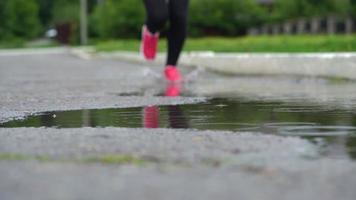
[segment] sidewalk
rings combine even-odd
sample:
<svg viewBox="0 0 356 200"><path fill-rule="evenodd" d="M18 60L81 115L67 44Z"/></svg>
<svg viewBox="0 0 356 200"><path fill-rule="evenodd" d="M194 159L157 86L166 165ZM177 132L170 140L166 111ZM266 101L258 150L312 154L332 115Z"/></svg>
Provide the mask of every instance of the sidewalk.
<svg viewBox="0 0 356 200"><path fill-rule="evenodd" d="M356 53L296 53L292 54L288 53L225 53L203 52L192 52L190 53L183 53L180 61L181 65L192 67L199 67L222 73L244 75L294 75L318 77L328 77L346 79L356 79ZM133 52L125 52L100 52L91 54L103 58L114 58L126 61L138 63L144 63L146 62L139 53ZM163 65L165 60L165 54L159 54L155 62L153 63ZM92 51L76 49L74 52L85 55Z"/></svg>

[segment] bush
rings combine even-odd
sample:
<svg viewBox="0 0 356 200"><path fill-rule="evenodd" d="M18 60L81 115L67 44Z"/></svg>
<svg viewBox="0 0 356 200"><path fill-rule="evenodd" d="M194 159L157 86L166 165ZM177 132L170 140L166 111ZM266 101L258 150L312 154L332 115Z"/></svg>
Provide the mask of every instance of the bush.
<svg viewBox="0 0 356 200"><path fill-rule="evenodd" d="M76 44L79 43L79 35L80 11L80 7L79 0L55 0L53 6L52 16L53 15L51 22L55 27L60 29L58 38L61 42L66 43ZM65 33L61 33L63 32L63 29Z"/></svg>
<svg viewBox="0 0 356 200"><path fill-rule="evenodd" d="M37 3L39 7L39 12L38 16L41 23L44 28L45 29L49 28L52 19L52 15L54 0L36 0Z"/></svg>
<svg viewBox="0 0 356 200"><path fill-rule="evenodd" d="M38 6L35 0L1 0L0 5L0 40L4 40L10 38L21 38L30 39L36 37L39 33L41 29L40 23L38 17Z"/></svg>
<svg viewBox="0 0 356 200"><path fill-rule="evenodd" d="M356 17L356 0L350 0L351 6L351 10L352 16Z"/></svg>
<svg viewBox="0 0 356 200"><path fill-rule="evenodd" d="M351 7L350 0L277 0L275 9L274 13L277 19L289 19L303 17L321 16L334 15L341 15L339 16L348 15L351 13Z"/></svg>
<svg viewBox="0 0 356 200"><path fill-rule="evenodd" d="M8 28L9 26L7 21L5 20L6 16L5 9L6 11L6 2L4 1L0 1L0 25L1 23L0 30L0 41L7 37L10 32L8 32Z"/></svg>
<svg viewBox="0 0 356 200"><path fill-rule="evenodd" d="M79 0L57 0L54 2L53 9L53 16L52 23L56 24L67 23L69 22L74 23L79 23L79 13L80 9Z"/></svg>
<svg viewBox="0 0 356 200"><path fill-rule="evenodd" d="M191 0L190 4L189 25L189 32L191 36L214 35L231 35L231 36L245 33L246 29L251 26L260 23L266 15L264 11L252 0ZM144 21L145 13L142 0L106 0L103 4L99 5L95 10L91 20L92 31L101 38L134 37L139 37L141 26Z"/></svg>
<svg viewBox="0 0 356 200"><path fill-rule="evenodd" d="M240 1L232 0L191 0L190 11L189 24L189 28L191 35L195 36L208 35L229 35L231 36L244 34L247 28L261 23L266 16L266 12L262 8L257 5L255 0L238 0Z"/></svg>
<svg viewBox="0 0 356 200"><path fill-rule="evenodd" d="M105 2L97 6L91 18L90 24L92 28L92 32L97 35L101 38L132 37L139 37L141 27L144 21L145 15L143 4L142 0L106 0Z"/></svg>

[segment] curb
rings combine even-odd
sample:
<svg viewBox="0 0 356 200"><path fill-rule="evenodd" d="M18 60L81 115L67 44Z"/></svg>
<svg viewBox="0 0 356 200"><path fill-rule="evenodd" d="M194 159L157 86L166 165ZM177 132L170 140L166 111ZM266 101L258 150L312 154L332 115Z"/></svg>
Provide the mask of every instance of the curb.
<svg viewBox="0 0 356 200"><path fill-rule="evenodd" d="M349 79L356 80L356 53L272 53L225 53L203 52L193 52L189 53L182 53L179 64L190 67L197 67L221 73L236 75L292 75L318 77L327 77ZM96 53L92 50L87 52L91 55L101 58L110 58L119 59L123 61L139 63L147 63L139 53L133 52L123 52L125 51L106 53L98 52ZM151 62L154 64L164 65L165 61L165 54L159 53L155 62ZM87 57L80 53L81 57Z"/></svg>
<svg viewBox="0 0 356 200"><path fill-rule="evenodd" d="M16 56L35 55L41 55L60 54L70 52L70 47L50 47L46 48L28 48L10 49L1 49L0 52L0 56Z"/></svg>

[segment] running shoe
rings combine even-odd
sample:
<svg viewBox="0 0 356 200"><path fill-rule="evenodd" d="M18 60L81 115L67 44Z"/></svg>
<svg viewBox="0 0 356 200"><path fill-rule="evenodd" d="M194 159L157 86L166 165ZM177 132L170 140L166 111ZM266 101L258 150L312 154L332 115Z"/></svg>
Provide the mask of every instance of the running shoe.
<svg viewBox="0 0 356 200"><path fill-rule="evenodd" d="M159 38L159 33L152 34L148 29L146 25L144 25L142 29L142 33L141 48L141 52L144 56L146 60L150 60L150 61L155 59L157 51L157 47Z"/></svg>
<svg viewBox="0 0 356 200"><path fill-rule="evenodd" d="M182 80L181 75L179 71L175 66L169 65L165 68L164 72L166 80L170 82L180 82Z"/></svg>
<svg viewBox="0 0 356 200"><path fill-rule="evenodd" d="M181 86L180 84L176 84L172 83L174 84L168 84L166 88L165 95L167 97L176 97L180 96L181 90Z"/></svg>

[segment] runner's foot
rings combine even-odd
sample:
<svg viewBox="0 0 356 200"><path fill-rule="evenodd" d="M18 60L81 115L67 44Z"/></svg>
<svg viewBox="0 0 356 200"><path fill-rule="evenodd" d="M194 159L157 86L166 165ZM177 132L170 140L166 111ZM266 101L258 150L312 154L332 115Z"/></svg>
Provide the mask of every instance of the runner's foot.
<svg viewBox="0 0 356 200"><path fill-rule="evenodd" d="M146 60L154 60L156 56L157 51L157 47L159 38L159 34L158 32L154 34L149 31L146 25L144 25L142 29L142 36L141 47L141 51L144 56Z"/></svg>
<svg viewBox="0 0 356 200"><path fill-rule="evenodd" d="M182 79L181 75L179 71L175 66L169 65L165 68L164 72L166 80L170 82L180 82Z"/></svg>
<svg viewBox="0 0 356 200"><path fill-rule="evenodd" d="M176 97L180 96L181 90L181 85L178 83L179 84L175 83L170 83L172 84L168 84L166 88L165 95L167 97Z"/></svg>

